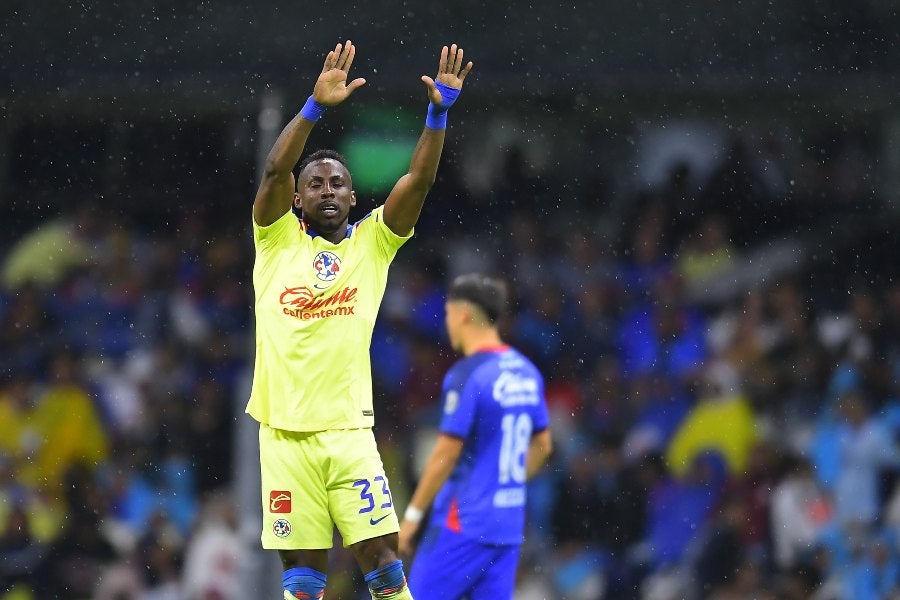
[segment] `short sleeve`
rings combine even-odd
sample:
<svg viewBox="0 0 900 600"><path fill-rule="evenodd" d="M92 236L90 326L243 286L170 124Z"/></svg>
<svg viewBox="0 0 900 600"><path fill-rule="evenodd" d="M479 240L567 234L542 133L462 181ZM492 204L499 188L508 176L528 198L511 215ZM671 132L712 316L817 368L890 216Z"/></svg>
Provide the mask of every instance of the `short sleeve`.
<svg viewBox="0 0 900 600"><path fill-rule="evenodd" d="M374 233L375 243L379 252L388 260L392 260L401 246L414 235L412 230L408 236L400 236L395 233L384 223L383 216L384 206L383 205L374 209L356 224L360 230L371 228Z"/></svg>
<svg viewBox="0 0 900 600"><path fill-rule="evenodd" d="M254 243L256 247L259 251L264 251L270 248L278 246L294 228L299 227L298 219L291 210L289 210L277 220L268 226L261 226L251 217L253 227Z"/></svg>
<svg viewBox="0 0 900 600"><path fill-rule="evenodd" d="M466 385L468 378L458 376L458 370L451 370L445 378L443 387L442 410L442 415L440 427L440 432L462 438L467 437L473 426L477 407L477 395L471 391L472 387Z"/></svg>

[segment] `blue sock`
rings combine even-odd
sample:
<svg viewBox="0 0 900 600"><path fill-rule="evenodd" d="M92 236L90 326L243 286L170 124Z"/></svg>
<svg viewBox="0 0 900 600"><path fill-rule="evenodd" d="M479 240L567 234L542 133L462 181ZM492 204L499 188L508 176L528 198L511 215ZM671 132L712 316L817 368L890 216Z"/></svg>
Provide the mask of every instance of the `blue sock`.
<svg viewBox="0 0 900 600"><path fill-rule="evenodd" d="M401 591L406 587L406 580L403 568L403 564L401 560L397 560L379 569L377 569L365 575L364 579L374 599L384 598L388 598Z"/></svg>
<svg viewBox="0 0 900 600"><path fill-rule="evenodd" d="M313 600L323 597L327 578L326 574L320 572L310 568L296 567L285 571L283 575L283 589L289 593L292 597L305 600Z"/></svg>

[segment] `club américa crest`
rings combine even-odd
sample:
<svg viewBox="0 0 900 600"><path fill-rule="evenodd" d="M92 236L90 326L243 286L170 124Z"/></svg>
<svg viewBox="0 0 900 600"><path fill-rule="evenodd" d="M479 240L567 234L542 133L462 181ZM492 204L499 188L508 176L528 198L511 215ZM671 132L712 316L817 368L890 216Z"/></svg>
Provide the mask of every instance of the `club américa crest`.
<svg viewBox="0 0 900 600"><path fill-rule="evenodd" d="M313 267L316 273L316 277L323 282L331 282L336 279L340 270L341 259L335 254L329 251L321 251L314 256Z"/></svg>
<svg viewBox="0 0 900 600"><path fill-rule="evenodd" d="M292 531L292 527L289 521L280 517L279 519L275 520L273 524L273 532L277 537L281 538L285 538L289 536Z"/></svg>

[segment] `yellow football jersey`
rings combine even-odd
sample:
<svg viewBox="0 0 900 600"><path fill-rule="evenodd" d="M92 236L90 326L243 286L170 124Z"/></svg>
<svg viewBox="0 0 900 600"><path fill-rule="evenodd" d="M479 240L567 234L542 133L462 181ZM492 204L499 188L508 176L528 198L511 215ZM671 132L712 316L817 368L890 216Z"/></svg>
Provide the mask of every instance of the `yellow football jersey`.
<svg viewBox="0 0 900 600"><path fill-rule="evenodd" d="M383 207L378 207L348 229L348 236L336 245L306 229L290 211L268 227L253 226L256 255L253 273L256 320L256 352L253 384L246 412L260 422L277 429L304 432L371 427L374 423L370 355L371 336L385 289L389 266L400 246L410 237L397 236L383 223Z"/></svg>

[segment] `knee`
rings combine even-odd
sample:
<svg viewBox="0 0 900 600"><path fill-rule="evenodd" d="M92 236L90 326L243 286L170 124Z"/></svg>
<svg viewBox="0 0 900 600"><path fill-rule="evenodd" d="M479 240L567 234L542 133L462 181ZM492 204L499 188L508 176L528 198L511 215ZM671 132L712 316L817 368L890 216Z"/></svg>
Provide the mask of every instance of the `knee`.
<svg viewBox="0 0 900 600"><path fill-rule="evenodd" d="M297 567L286 570L283 575L283 587L286 597L311 600L323 598L325 589L327 576L323 573L314 569L302 567Z"/></svg>
<svg viewBox="0 0 900 600"><path fill-rule="evenodd" d="M398 538L397 534L392 534L361 541L352 545L351 548L363 573L372 571L396 561L399 557L398 548Z"/></svg>

